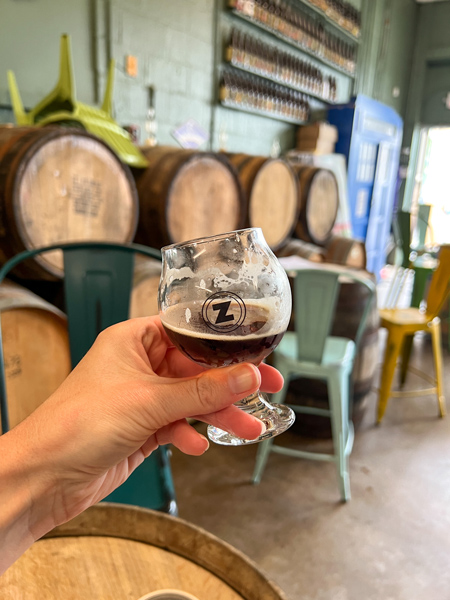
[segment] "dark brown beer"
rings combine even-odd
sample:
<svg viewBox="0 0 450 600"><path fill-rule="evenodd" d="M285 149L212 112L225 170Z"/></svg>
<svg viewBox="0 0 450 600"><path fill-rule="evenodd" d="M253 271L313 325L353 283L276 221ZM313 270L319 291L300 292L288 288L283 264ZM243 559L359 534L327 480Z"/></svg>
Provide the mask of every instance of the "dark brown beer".
<svg viewBox="0 0 450 600"><path fill-rule="evenodd" d="M204 323L194 317L188 325L176 326L171 323L180 323L179 317L185 310L179 306L168 310L164 316L163 325L170 339L179 350L196 363L209 367L221 367L244 362L250 362L257 365L280 343L285 331L271 331L267 333L260 333L266 324L269 316L269 310L263 306L247 305L247 313L245 321L232 332L222 333L213 331Z"/></svg>

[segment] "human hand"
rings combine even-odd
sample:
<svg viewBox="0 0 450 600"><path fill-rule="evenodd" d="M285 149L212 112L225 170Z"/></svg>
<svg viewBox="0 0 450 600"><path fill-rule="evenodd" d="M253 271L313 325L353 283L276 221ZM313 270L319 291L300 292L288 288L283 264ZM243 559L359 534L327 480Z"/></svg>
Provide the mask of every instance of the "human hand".
<svg viewBox="0 0 450 600"><path fill-rule="evenodd" d="M150 317L127 321L112 327L101 333L91 349L58 390L26 420L4 437L13 436L19 460L26 461L34 498L44 498L52 513L43 518L39 509L31 522L35 539L54 526L70 519L106 496L123 482L130 474L158 445L171 443L185 453L200 455L208 448L208 440L187 423L186 418L193 417L249 439L258 438L263 427L261 422L232 405L260 387L263 391L274 392L282 387L282 377L276 370L263 363L259 368L246 363L219 369L205 370L188 359L172 346L158 317Z"/></svg>

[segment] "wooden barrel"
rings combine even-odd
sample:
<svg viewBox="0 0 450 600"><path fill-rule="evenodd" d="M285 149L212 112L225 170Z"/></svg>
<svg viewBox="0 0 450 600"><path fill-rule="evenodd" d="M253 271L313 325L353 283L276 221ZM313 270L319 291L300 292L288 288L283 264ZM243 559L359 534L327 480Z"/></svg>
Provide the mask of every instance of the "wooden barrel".
<svg viewBox="0 0 450 600"><path fill-rule="evenodd" d="M55 307L21 286L7 282L0 285L0 307L9 419L12 428L25 418L56 390L70 372L71 366L67 321L65 315Z"/></svg>
<svg viewBox="0 0 450 600"><path fill-rule="evenodd" d="M3 262L20 251L59 242L91 240L100 241L127 242L133 239L137 223L138 205L136 188L130 171L104 142L82 130L53 127L0 127L0 258ZM62 276L62 255L58 251L25 263L18 267L16 273L24 278L40 278L49 279Z"/></svg>
<svg viewBox="0 0 450 600"><path fill-rule="evenodd" d="M335 176L330 170L302 165L291 166L298 179L301 191L300 214L295 229L295 233L298 238L317 245L324 245L330 237L336 220L339 204L339 197L337 181Z"/></svg>
<svg viewBox="0 0 450 600"><path fill-rule="evenodd" d="M298 256L307 259L313 262L320 263L325 261L325 251L323 248L298 239L292 238L287 241L276 253L277 257Z"/></svg>
<svg viewBox="0 0 450 600"><path fill-rule="evenodd" d="M149 162L149 167L144 171L135 174L140 206L140 216L136 238L138 242L155 247L235 230L241 228L244 223L245 210L243 193L235 171L224 157L210 153L165 146L151 148L145 147L141 149Z"/></svg>
<svg viewBox="0 0 450 600"><path fill-rule="evenodd" d="M292 233L298 218L299 210L299 196L298 185L289 164L284 159L274 159L262 156L251 156L243 154L226 154L229 160L239 173L239 177L247 199L247 207L246 226L253 227L260 227L268 244L274 251L282 247Z"/></svg>
<svg viewBox="0 0 450 600"><path fill-rule="evenodd" d="M336 264L344 265L360 269L365 269L366 265L366 252L364 242L350 238L338 236L332 236L326 244L325 261Z"/></svg>
<svg viewBox="0 0 450 600"><path fill-rule="evenodd" d="M158 315L158 291L161 274L161 262L157 260L146 258L140 259L137 254L135 265L133 279L133 285L130 303L130 318Z"/></svg>
<svg viewBox="0 0 450 600"><path fill-rule="evenodd" d="M379 317L376 296L374 296L360 343L352 374L353 388L353 408L352 417L355 428L359 426L365 414L374 380L377 365L379 361ZM349 280L342 282L332 329L331 335L346 337L354 339L362 312L367 291L361 284ZM299 378L290 382L286 398L286 403L303 405L316 408L328 408L328 393L326 383L318 380ZM331 438L331 427L330 420L325 418L302 413L291 428L305 437ZM370 274L365 275L374 279Z"/></svg>
<svg viewBox="0 0 450 600"><path fill-rule="evenodd" d="M102 503L88 509L70 522L55 529L43 539L36 542L2 577L2 600L12 600L18 598L54 600L78 600L82 598L100 598L104 600L120 600L137 599L156 590L175 589L187 592L200 600L287 600L285 595L245 555L206 531L183 520L161 512L115 504Z"/></svg>

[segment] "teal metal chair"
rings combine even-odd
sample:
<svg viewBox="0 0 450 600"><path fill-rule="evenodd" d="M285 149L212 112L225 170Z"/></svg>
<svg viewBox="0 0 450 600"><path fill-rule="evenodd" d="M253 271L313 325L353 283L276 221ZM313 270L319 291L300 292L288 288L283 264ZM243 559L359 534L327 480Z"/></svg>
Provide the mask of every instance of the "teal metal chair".
<svg viewBox="0 0 450 600"><path fill-rule="evenodd" d="M375 284L369 279L347 270L329 269L300 269L295 272L294 287L295 331L286 333L278 347L274 351L274 365L284 375L285 383L283 389L272 397L273 403L284 403L290 380L301 377L325 380L328 386L329 410L295 405L289 405L297 413L320 415L331 419L334 454L328 454L305 451L286 447L275 443L278 438L270 439L259 444L253 478L253 483L259 483L270 453L274 452L294 457L336 462L341 497L345 502L351 498L348 462L348 458L352 450L354 435L353 425L350 417L352 390L351 376L355 357L375 291ZM330 336L342 277L358 282L367 288L367 293L356 335L355 340Z"/></svg>
<svg viewBox="0 0 450 600"><path fill-rule="evenodd" d="M55 250L62 250L64 263L64 292L69 332L69 338L72 368L76 366L91 346L100 332L111 325L128 319L130 298L132 286L134 259L135 253L158 259L162 258L159 250L136 244L120 244L93 242L57 244L22 252L5 263L0 270L0 283L21 262ZM177 510L175 495L167 448L162 447L152 453L119 488L105 499L109 501L136 505L176 514ZM0 327L0 398L2 433L9 430L4 361Z"/></svg>

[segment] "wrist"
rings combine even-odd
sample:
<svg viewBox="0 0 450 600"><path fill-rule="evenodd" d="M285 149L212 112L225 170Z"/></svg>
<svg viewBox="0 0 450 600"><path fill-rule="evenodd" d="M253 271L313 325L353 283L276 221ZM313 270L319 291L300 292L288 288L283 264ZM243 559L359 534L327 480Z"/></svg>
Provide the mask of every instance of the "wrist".
<svg viewBox="0 0 450 600"><path fill-rule="evenodd" d="M0 574L5 570L35 541L52 529L56 525L53 512L54 506L54 491L50 471L43 463L41 454L36 448L36 444L31 442L31 434L26 421L6 434L0 437L0 455L2 459L0 463L0 545L2 549L0 556Z"/></svg>

